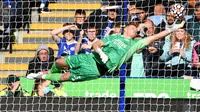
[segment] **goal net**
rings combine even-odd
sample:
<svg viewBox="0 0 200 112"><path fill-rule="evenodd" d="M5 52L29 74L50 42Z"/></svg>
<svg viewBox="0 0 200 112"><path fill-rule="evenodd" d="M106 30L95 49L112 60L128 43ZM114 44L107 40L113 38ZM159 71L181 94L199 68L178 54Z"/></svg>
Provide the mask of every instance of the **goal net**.
<svg viewBox="0 0 200 112"><path fill-rule="evenodd" d="M118 111L122 112L129 111L199 111L199 78L198 63L199 58L198 53L198 43L194 43L199 40L199 11L200 5L199 1L185 0L176 1L166 0L72 0L20 0L16 1L8 0L0 1L0 99L0 107L1 111L92 111ZM98 67L101 74L98 78L91 80L72 82L80 79L79 75L74 77L68 81L54 81L34 79L27 79L28 74L41 72L46 75L56 61L63 58L84 53L87 54L93 53L92 44L98 40L109 41L105 39L116 35L122 35L127 32L125 28L129 22L134 22L138 24L144 24L144 27L137 31L135 41L155 35L172 27L176 24L183 20L187 22L184 28L170 34L162 39L156 41L142 49L138 49L127 62L123 64L120 68L115 70L111 73L107 72L106 67ZM179 5L175 13L173 7L176 3L186 8L186 12L180 19L180 14L175 16L179 11ZM112 41L122 49L125 45L117 41ZM67 69L59 73L65 74L71 71ZM84 31L83 37L80 36L82 31ZM80 47L76 47L79 43Z"/></svg>

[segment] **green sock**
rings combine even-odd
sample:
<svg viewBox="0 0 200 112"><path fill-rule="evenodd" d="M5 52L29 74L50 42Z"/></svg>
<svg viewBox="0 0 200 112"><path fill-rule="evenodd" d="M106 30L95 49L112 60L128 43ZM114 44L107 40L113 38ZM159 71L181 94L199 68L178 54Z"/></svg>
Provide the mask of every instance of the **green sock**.
<svg viewBox="0 0 200 112"><path fill-rule="evenodd" d="M59 82L62 76L62 73L53 73L51 74L47 74L44 78L44 79L58 82L58 80Z"/></svg>
<svg viewBox="0 0 200 112"><path fill-rule="evenodd" d="M55 63L55 61L50 70L51 73L61 73L61 69L62 71L61 67L57 66Z"/></svg>

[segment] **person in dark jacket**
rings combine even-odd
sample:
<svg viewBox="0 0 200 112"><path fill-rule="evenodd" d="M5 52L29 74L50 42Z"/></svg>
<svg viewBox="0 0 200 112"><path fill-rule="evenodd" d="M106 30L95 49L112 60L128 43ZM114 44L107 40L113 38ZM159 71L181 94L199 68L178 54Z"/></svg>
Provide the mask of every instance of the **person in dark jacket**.
<svg viewBox="0 0 200 112"><path fill-rule="evenodd" d="M163 52L162 47L164 40L163 42L161 38L160 40L155 41L151 44L147 46L143 49L142 50L138 50L138 54L134 54L133 56L131 68L131 77L139 77L148 76L152 76L155 74L152 74L152 70L157 69L158 69L159 59ZM147 38L156 34L157 34L157 32L154 24L152 20L147 19L143 24L145 25L147 29L146 28L145 34L147 37Z"/></svg>
<svg viewBox="0 0 200 112"><path fill-rule="evenodd" d="M49 48L45 45L40 45L37 50L36 52L36 56L29 62L29 66L28 69L27 74L33 73L37 73L43 71L43 72L49 70L51 67L54 61L54 53L53 49L49 47Z"/></svg>
<svg viewBox="0 0 200 112"><path fill-rule="evenodd" d="M14 32L10 33L12 32L7 32L5 31L9 28L10 24L10 9L6 3L7 2L1 1L0 2L0 49L5 48L3 49L7 49L7 48L9 44L9 42L13 42L10 40L14 40L9 37L11 37L10 35Z"/></svg>
<svg viewBox="0 0 200 112"><path fill-rule="evenodd" d="M92 12L89 16L86 22L95 23L95 27L96 26L98 30L97 35L101 37L99 38L104 38L106 34L109 30L109 29L113 28L113 27L116 23L120 23L121 19L122 19L119 14L121 13L119 12L121 12L119 8L115 2L102 2L102 4L100 5L102 5L100 9L97 9Z"/></svg>
<svg viewBox="0 0 200 112"><path fill-rule="evenodd" d="M53 64L55 59L54 56L54 52L52 48L46 46L46 45L43 44L39 46L36 52L36 56L29 62L29 65L28 70L26 75L31 73L46 72L51 68ZM48 87L48 86L51 82L52 81L44 80L36 80L35 83L35 88L38 92L36 93L40 96L43 96L48 93L49 93L49 90L46 94L45 91Z"/></svg>
<svg viewBox="0 0 200 112"><path fill-rule="evenodd" d="M18 97L23 96L23 92L21 91L20 82L20 78L14 75L9 75L7 78L6 83L7 81L8 91L7 89L6 93L8 97L10 96L13 96Z"/></svg>
<svg viewBox="0 0 200 112"><path fill-rule="evenodd" d="M136 12L135 13L137 17L137 18L132 19L132 21L134 21L140 23L144 23L146 21L149 14L148 13L148 2L146 1L139 1L135 3L136 11L135 9Z"/></svg>
<svg viewBox="0 0 200 112"><path fill-rule="evenodd" d="M200 19L200 2L197 2L195 5L195 7L194 16L190 19L187 21L187 28L188 32L192 35L195 40L198 41L200 40L200 21L199 23Z"/></svg>

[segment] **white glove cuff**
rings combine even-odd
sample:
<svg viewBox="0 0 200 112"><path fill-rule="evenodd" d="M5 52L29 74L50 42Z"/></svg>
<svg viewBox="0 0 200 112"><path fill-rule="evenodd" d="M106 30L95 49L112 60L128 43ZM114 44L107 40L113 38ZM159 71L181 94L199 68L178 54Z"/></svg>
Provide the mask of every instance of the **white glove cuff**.
<svg viewBox="0 0 200 112"><path fill-rule="evenodd" d="M96 51L98 54L102 54L104 52L99 48L97 48Z"/></svg>

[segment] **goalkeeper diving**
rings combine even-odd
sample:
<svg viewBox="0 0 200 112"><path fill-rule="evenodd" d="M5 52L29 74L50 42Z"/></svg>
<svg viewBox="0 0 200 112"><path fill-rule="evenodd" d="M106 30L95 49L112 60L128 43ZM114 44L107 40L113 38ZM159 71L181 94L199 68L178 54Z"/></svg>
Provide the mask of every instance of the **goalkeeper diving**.
<svg viewBox="0 0 200 112"><path fill-rule="evenodd" d="M125 26L123 35L117 34L112 35L108 36L101 40L99 40L92 45L94 52L93 52L89 54L80 54L71 56L67 56L56 60L53 65L49 72L45 73L40 72L38 73L32 73L27 75L27 78L32 79L44 79L54 81L73 81L71 82L80 81L84 81L89 80L96 79L103 75L107 72L111 72L118 68L132 56L136 51L141 49L148 45L156 40L163 38L169 34L184 26L184 20L181 24L177 24L175 25L171 28L149 37L138 40L135 39L136 35L137 37L137 32L140 31L140 30L142 26L134 22L129 23ZM67 72L63 73L61 71L64 70L68 70Z"/></svg>

